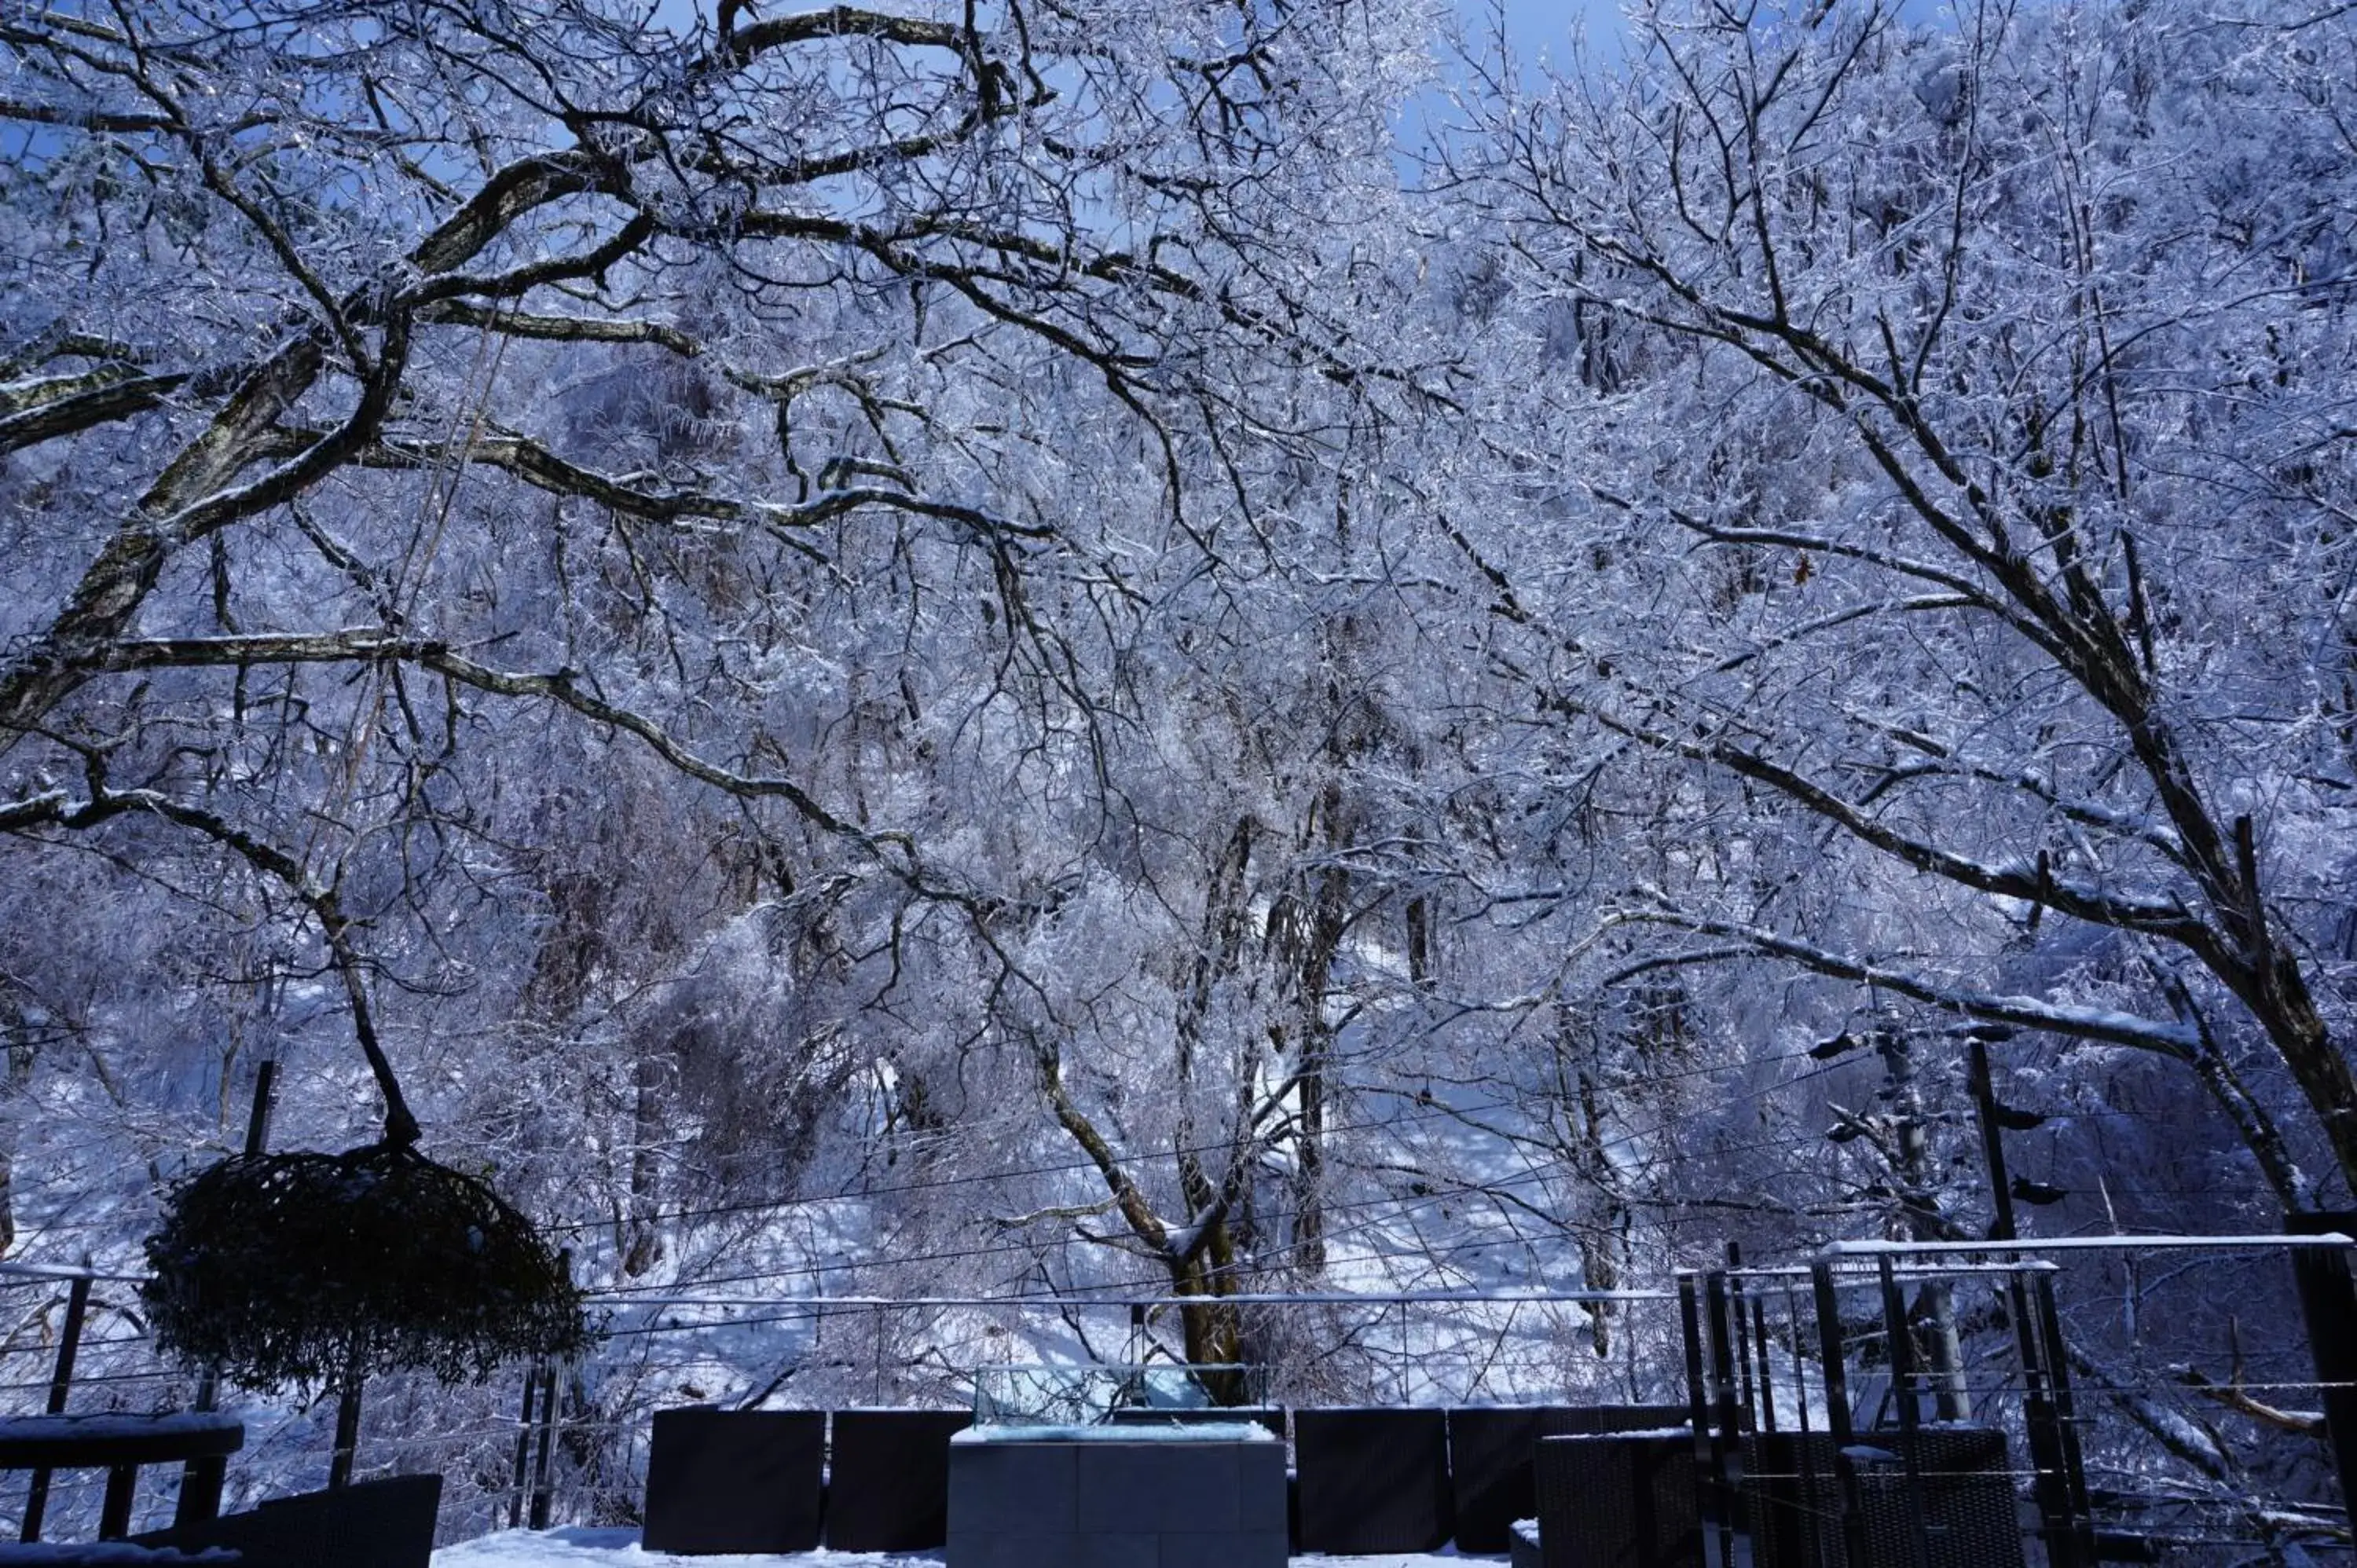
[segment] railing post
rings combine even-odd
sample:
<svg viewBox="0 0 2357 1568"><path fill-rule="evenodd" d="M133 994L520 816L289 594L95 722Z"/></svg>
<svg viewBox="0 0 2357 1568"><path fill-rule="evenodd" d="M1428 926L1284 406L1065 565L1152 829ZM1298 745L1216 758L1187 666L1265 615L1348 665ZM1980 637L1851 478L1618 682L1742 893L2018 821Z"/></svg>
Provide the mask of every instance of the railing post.
<svg viewBox="0 0 2357 1568"><path fill-rule="evenodd" d="M2076 1466L2077 1436L2057 1402L2057 1393L2067 1389L2067 1369L2049 1362L2061 1354L2058 1336L2050 1340L2023 1277L2019 1255L2007 1276L2007 1312L2013 1323L2024 1382L2024 1417L2033 1471L2033 1491L2051 1568L2081 1568L2094 1562L2092 1520L2086 1508L2083 1468ZM2018 1233L1999 1115L1986 1043L1974 1039L1969 1047L1969 1079L1991 1187L1992 1211L1991 1240L2012 1241ZM2041 1305L2050 1305L2050 1284L2040 1275Z"/></svg>
<svg viewBox="0 0 2357 1568"><path fill-rule="evenodd" d="M1844 1336L1831 1264L1820 1259L1810 1266L1822 1350L1824 1384L1844 1544L1844 1560L1848 1568L1869 1568L1871 1559L1862 1487L1850 1451L1854 1443L1853 1423L1846 1386Z"/></svg>
<svg viewBox="0 0 2357 1568"><path fill-rule="evenodd" d="M2042 1270L2035 1277L2030 1291L2038 1312L2040 1336L2046 1347L2046 1368L2052 1392L2063 1486L2070 1519L2070 1535L2079 1562L2092 1565L2098 1561L2093 1509L2068 1364L2068 1356L2052 1276Z"/></svg>
<svg viewBox="0 0 2357 1568"><path fill-rule="evenodd" d="M2295 1284L2307 1330L2344 1503L2357 1511L2357 1291L2345 1249L2327 1247L2301 1247L2289 1250ZM2357 1237L2357 1212L2287 1215L2287 1233L2310 1235L2337 1231Z"/></svg>
<svg viewBox="0 0 2357 1568"><path fill-rule="evenodd" d="M110 1467L103 1494L98 1536L101 1541L121 1541L128 1536L135 1492L137 1466L117 1466Z"/></svg>
<svg viewBox="0 0 2357 1568"><path fill-rule="evenodd" d="M1723 1277L1727 1305L1732 1324L1734 1354L1737 1376L1737 1397L1745 1411L1754 1411L1753 1366L1749 1337L1750 1326L1746 1308L1746 1292L1737 1273L1741 1265L1740 1244L1729 1240L1726 1249L1727 1273Z"/></svg>
<svg viewBox="0 0 2357 1568"><path fill-rule="evenodd" d="M1719 1480L1722 1475L1711 1392L1707 1380L1706 1357L1698 1277L1691 1272L1682 1272L1676 1276L1695 1472L1706 1515L1704 1535L1706 1552L1714 1568L1727 1568L1726 1544L1722 1539L1724 1510Z"/></svg>
<svg viewBox="0 0 2357 1568"><path fill-rule="evenodd" d="M1710 1347L1714 1427L1711 1447L1714 1483L1718 1493L1717 1513L1720 1561L1735 1563L1735 1536L1745 1529L1741 1488L1741 1410L1738 1395L1738 1353L1730 1321L1729 1278L1724 1270L1713 1270L1705 1276L1704 1284Z"/></svg>
<svg viewBox="0 0 2357 1568"><path fill-rule="evenodd" d="M1878 1257L1878 1271L1886 1324L1889 1363L1896 1391L1901 1436L1900 1455L1907 1486L1910 1527L1910 1544L1915 1568L1930 1568L1927 1509L1922 1483L1920 1406L1914 1363L1914 1349L1904 1296L1898 1283L1893 1258L1887 1252Z"/></svg>
<svg viewBox="0 0 2357 1568"><path fill-rule="evenodd" d="M1804 1355L1802 1347L1797 1294L1789 1285L1785 1291L1788 1327L1792 1337L1792 1357L1795 1380L1798 1471L1803 1506L1797 1510L1807 1548L1808 1568L1825 1568L1824 1545L1816 1506L1818 1473L1814 1456Z"/></svg>
<svg viewBox="0 0 2357 1568"><path fill-rule="evenodd" d="M84 1273L71 1281L59 1348L45 1410L51 1416L65 1412L92 1282L89 1271L90 1260L86 1255L83 1261ZM38 1467L31 1473L27 1503L20 1532L21 1542L38 1542L51 1482L51 1470Z"/></svg>

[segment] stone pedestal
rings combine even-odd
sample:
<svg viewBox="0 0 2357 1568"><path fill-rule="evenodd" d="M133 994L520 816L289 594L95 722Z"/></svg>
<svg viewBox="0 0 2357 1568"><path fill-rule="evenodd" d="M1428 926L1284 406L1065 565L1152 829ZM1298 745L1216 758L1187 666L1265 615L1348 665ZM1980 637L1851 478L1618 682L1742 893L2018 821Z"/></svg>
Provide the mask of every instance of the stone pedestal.
<svg viewBox="0 0 2357 1568"><path fill-rule="evenodd" d="M1167 1427L976 1428L950 1440L948 1568L1284 1568L1287 1555L1286 1444L1260 1426L1215 1424Z"/></svg>

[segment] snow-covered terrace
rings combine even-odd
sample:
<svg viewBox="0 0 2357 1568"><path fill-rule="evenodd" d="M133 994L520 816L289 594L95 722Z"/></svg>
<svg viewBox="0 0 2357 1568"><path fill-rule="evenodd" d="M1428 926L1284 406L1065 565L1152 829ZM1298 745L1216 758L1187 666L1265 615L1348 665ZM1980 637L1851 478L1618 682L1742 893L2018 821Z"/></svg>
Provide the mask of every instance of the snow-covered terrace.
<svg viewBox="0 0 2357 1568"><path fill-rule="evenodd" d="M564 1529L542 1532L508 1530L443 1549L434 1555L434 1568L940 1568L945 1560L943 1552L894 1553L847 1553L823 1551L786 1555L701 1555L690 1557L642 1551L635 1529ZM1467 1562L1503 1563L1503 1556L1461 1554L1451 1549L1430 1554L1385 1554L1341 1557L1310 1554L1294 1556L1293 1563L1330 1563L1341 1568L1435 1568L1440 1564Z"/></svg>

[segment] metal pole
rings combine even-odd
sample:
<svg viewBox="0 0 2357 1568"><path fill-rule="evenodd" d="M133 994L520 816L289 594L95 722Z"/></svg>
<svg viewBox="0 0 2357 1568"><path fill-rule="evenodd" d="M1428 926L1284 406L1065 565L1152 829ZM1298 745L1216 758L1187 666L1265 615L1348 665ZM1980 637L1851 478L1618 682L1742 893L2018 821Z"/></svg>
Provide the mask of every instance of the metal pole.
<svg viewBox="0 0 2357 1568"><path fill-rule="evenodd" d="M511 1530L522 1527L525 1496L530 1485L530 1464L535 1412L535 1400L543 1365L536 1359L528 1365L513 1458L513 1483L510 1499L508 1527Z"/></svg>
<svg viewBox="0 0 2357 1568"><path fill-rule="evenodd" d="M260 1155L266 1147L279 1064L276 1059L266 1059L259 1062L243 1153L248 1156Z"/></svg>
<svg viewBox="0 0 2357 1568"><path fill-rule="evenodd" d="M543 1363L540 1404L541 1424L536 1453L529 1520L530 1529L543 1531L550 1527L552 1449L557 1417L557 1366L553 1359ZM570 1248L559 1250L558 1261L559 1271L569 1282L572 1277L572 1253ZM823 1326L823 1312L817 1320Z"/></svg>
<svg viewBox="0 0 2357 1568"><path fill-rule="evenodd" d="M1928 1501L1923 1489L1921 1467L1921 1413L1914 1363L1914 1349L1904 1296L1898 1284L1892 1257L1885 1252L1877 1260L1888 1338L1889 1359L1897 1391L1900 1432L1900 1453L1907 1488L1910 1549L1915 1568L1931 1568L1927 1518Z"/></svg>
<svg viewBox="0 0 2357 1568"><path fill-rule="evenodd" d="M70 1286L66 1314L46 1407L48 1415L62 1414L66 1407L91 1285L88 1272L73 1279ZM46 1467L33 1469L19 1539L21 1542L38 1542L51 1481L51 1470ZM90 1259L85 1255L83 1268L90 1269Z"/></svg>
<svg viewBox="0 0 2357 1568"><path fill-rule="evenodd" d="M1829 1433L1841 1517L1846 1568L1868 1568L1872 1562L1862 1487L1850 1450L1855 1441L1847 1391L1843 1337L1838 1301L1830 1264L1821 1261L1812 1264L1811 1273L1821 1341Z"/></svg>
<svg viewBox="0 0 2357 1568"><path fill-rule="evenodd" d="M2053 1400L2053 1385L2043 1350L2043 1338L2019 1268L2007 1274L2007 1313L2013 1324L2024 1382L2024 1419L2033 1467L2033 1490L2051 1568L2082 1568L2092 1563L2092 1530L2075 1516L2061 1423ZM1990 1184L1993 1217L1990 1239L2006 1242L2017 1239L2016 1217L1986 1046L1977 1039L1969 1046L1969 1079Z"/></svg>
<svg viewBox="0 0 2357 1568"><path fill-rule="evenodd" d="M1727 1305L1732 1322L1734 1357L1738 1381L1738 1395L1742 1409L1747 1412L1754 1411L1753 1367L1749 1342L1749 1326L1742 1281L1732 1273L1741 1266L1740 1244L1729 1240L1726 1249L1728 1273L1724 1277Z"/></svg>
<svg viewBox="0 0 2357 1568"><path fill-rule="evenodd" d="M1809 1405L1805 1364L1798 1325L1797 1295L1788 1285L1786 1297L1795 1381L1798 1434L1796 1448L1803 1505L1795 1510L1800 1518L1811 1568L1824 1568L1825 1550L1819 1524L1818 1476Z"/></svg>
<svg viewBox="0 0 2357 1568"><path fill-rule="evenodd" d="M542 1420L535 1459L529 1521L530 1529L545 1531L550 1526L552 1448L555 1421L557 1369L553 1360L544 1365L542 1387Z"/></svg>
<svg viewBox="0 0 2357 1568"><path fill-rule="evenodd" d="M1770 1344L1765 1316L1765 1291L1751 1293L1752 1340L1756 1354L1758 1386L1760 1392L1758 1418L1762 1428L1771 1435L1779 1430L1773 1391Z"/></svg>
<svg viewBox="0 0 2357 1568"><path fill-rule="evenodd" d="M1681 1272L1676 1277L1696 1477L1715 1477L1719 1474L1716 1430L1711 1416L1711 1400L1706 1382L1706 1358L1697 1277L1690 1272ZM1706 1551L1714 1568L1726 1568L1727 1562L1717 1532L1706 1528L1703 1532ZM1720 1513L1717 1487L1705 1483L1698 1487L1706 1516Z"/></svg>
<svg viewBox="0 0 2357 1568"><path fill-rule="evenodd" d="M2345 1505L2357 1509L2357 1291L2345 1251L2319 1247L2289 1249L2289 1259L2319 1387L2320 1397ZM2357 1213L2287 1215L2285 1228L2288 1234L2320 1234L2331 1230L2352 1234Z"/></svg>
<svg viewBox="0 0 2357 1568"><path fill-rule="evenodd" d="M2092 1564L2097 1561L2093 1509L2068 1368L2068 1353L2051 1276L2041 1272L2035 1278L2031 1286L2038 1311L2040 1333L2047 1347L2047 1364L2053 1392L2063 1477L2071 1520L2071 1534L2080 1562Z"/></svg>
<svg viewBox="0 0 2357 1568"><path fill-rule="evenodd" d="M1724 1271L1714 1271L1705 1276L1705 1295L1710 1340L1715 1424L1712 1445L1715 1481L1719 1493L1718 1521L1722 1562L1735 1563L1735 1535L1744 1528L1741 1491L1741 1411L1737 1393L1737 1348L1730 1328L1729 1279Z"/></svg>
<svg viewBox="0 0 2357 1568"><path fill-rule="evenodd" d="M328 1486L330 1490L341 1489L350 1483L361 1419L363 1379L357 1371L347 1375L339 1389L334 1442Z"/></svg>
<svg viewBox="0 0 2357 1568"><path fill-rule="evenodd" d="M217 1518L225 1484L227 1457L219 1455L188 1460L184 1466L180 1491L175 1512L175 1527L192 1526ZM243 1148L245 1157L258 1156L265 1152L279 1064L273 1058L258 1062ZM209 1367L199 1378L193 1406L199 1412L218 1409L219 1374Z"/></svg>

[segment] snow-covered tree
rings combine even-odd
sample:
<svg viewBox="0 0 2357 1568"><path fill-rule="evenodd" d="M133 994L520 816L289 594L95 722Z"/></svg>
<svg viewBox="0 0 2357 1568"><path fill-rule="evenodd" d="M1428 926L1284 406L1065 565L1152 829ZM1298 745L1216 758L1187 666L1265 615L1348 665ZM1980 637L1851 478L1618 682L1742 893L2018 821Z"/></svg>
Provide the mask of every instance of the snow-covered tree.
<svg viewBox="0 0 2357 1568"><path fill-rule="evenodd" d="M1625 66L1529 94L1499 82L1449 156L1491 218L1523 345L1510 373L1534 415L1493 435L1501 521L1472 542L1498 569L1531 711L1555 734L1566 788L1644 793L1658 850L1613 872L1599 924L1647 929L1644 961L1792 965L1939 1014L2164 1056L2198 1077L2284 1205L2306 1206L2357 1179L2357 1081L2350 1068L2347 868L2352 458L2347 398L2357 292L2349 30L2296 4L2227 17L2169 5L1963 8L1952 26L1912 26L1878 4L1751 12L1663 5L1645 12Z"/></svg>

